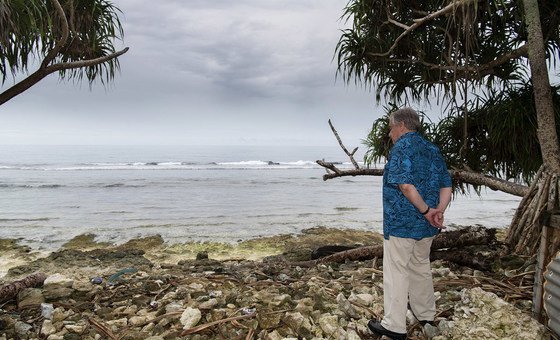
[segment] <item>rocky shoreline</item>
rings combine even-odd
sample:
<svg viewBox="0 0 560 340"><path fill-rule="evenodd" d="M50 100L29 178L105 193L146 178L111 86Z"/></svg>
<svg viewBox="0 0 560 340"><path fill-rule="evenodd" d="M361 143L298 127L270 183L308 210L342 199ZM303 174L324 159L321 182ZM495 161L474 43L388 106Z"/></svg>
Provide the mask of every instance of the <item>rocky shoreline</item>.
<svg viewBox="0 0 560 340"><path fill-rule="evenodd" d="M133 240L122 245L96 244L93 235L82 235L69 242L61 249L44 257L12 240L0 241L0 252L3 262L14 264L0 280L2 286L38 271L48 276L41 287L23 289L15 298L0 302L0 339L152 339L377 339L367 328L367 320L382 316L383 300L381 260L351 261L340 264L320 264L310 267L300 267L293 263L308 260L313 249L326 245L373 245L381 243L381 235L362 231L325 228L312 228L299 235L285 235L242 242L236 245L202 243L168 246L159 236ZM409 315L409 339L549 339L550 335L544 326L530 318L533 260L509 257L506 261L498 256L501 245L498 240L495 244L468 249L496 259L492 272L482 272L440 260L432 262L438 309L435 327L422 327Z"/></svg>

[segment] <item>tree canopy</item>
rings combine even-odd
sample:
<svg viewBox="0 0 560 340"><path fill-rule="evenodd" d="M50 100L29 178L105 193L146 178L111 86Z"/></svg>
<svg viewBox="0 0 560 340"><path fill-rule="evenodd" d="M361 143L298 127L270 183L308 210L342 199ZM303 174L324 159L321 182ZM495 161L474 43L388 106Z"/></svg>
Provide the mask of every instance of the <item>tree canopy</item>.
<svg viewBox="0 0 560 340"><path fill-rule="evenodd" d="M525 14L522 1L509 0L403 1L381 0L377 1L351 0L345 8L343 18L352 22L352 27L343 31L337 47L338 72L346 82L354 81L372 88L378 101L384 100L399 104L423 101L435 101L447 106L447 116L437 123L426 121L425 134L441 148L450 166L520 181L529 181L542 163L537 136L536 114L528 64L528 35L524 20ZM540 1L540 8L543 37L549 64L553 66L560 55L560 0ZM373 128L365 143L370 148L366 154L366 162L378 161L388 150L387 130L384 117L374 123ZM559 87L553 87L554 102L560 104ZM556 122L560 121L560 106L556 105Z"/></svg>
<svg viewBox="0 0 560 340"><path fill-rule="evenodd" d="M10 73L14 79L18 73L26 73L30 75L19 83L0 93L0 104L14 97L39 81L49 74L58 72L60 78L80 81L85 78L90 84L97 80L104 83L112 79L119 68L118 56L126 52L128 48L116 52L114 42L123 38L123 30L119 18L120 10L109 1L104 0L0 0L0 62L1 84L5 85ZM39 65L37 70L30 72L30 68Z"/></svg>

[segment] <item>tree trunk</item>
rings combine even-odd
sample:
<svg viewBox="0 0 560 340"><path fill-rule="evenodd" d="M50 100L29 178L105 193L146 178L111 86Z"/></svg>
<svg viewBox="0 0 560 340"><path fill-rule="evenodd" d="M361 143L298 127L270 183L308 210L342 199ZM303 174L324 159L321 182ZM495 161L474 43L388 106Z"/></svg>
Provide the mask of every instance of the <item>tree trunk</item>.
<svg viewBox="0 0 560 340"><path fill-rule="evenodd" d="M431 247L432 250L447 248L460 248L465 246L474 245L487 244L495 240L496 230L482 227L471 227L464 229L440 233L435 238ZM307 261L292 263L293 265L306 266L307 267L322 263L342 263L348 260L354 261L359 260L365 260L383 257L383 245L378 245L374 246L367 246L339 252L333 254L316 260Z"/></svg>
<svg viewBox="0 0 560 340"><path fill-rule="evenodd" d="M538 126L537 132L543 160L543 167L535 177L529 191L521 202L512 221L507 238L507 243L514 252L520 254L534 255L538 249L542 226L539 220L543 212L553 210L558 204L558 176L560 172L560 147L557 136L553 102L547 68L544 41L542 34L538 4L537 0L523 0L525 15L525 21L528 33L529 61L531 72L531 78L534 89L534 95Z"/></svg>
<svg viewBox="0 0 560 340"><path fill-rule="evenodd" d="M537 0L524 0L525 19L528 35L529 57L529 61L531 72L531 79L534 90L534 95L538 126L537 132L544 164L548 167L555 173L560 173L560 148L556 128L553 102L547 66L546 65L546 55L540 20L539 8Z"/></svg>

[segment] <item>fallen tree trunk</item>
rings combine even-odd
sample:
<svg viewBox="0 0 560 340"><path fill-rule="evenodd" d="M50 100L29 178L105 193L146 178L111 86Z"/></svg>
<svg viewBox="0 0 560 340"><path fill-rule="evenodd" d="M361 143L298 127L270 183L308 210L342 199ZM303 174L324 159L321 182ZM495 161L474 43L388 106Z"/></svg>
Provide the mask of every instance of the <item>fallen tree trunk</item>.
<svg viewBox="0 0 560 340"><path fill-rule="evenodd" d="M42 285L46 278L46 275L43 273L34 273L21 280L6 284L0 287L0 303L8 301L16 297L18 293L22 290L26 288L35 287Z"/></svg>
<svg viewBox="0 0 560 340"><path fill-rule="evenodd" d="M436 250L431 252L430 257L431 261L439 260L443 260L457 264L462 266L466 266L473 269L484 271L490 271L492 266L493 258L466 250L456 249L448 249L446 250Z"/></svg>
<svg viewBox="0 0 560 340"><path fill-rule="evenodd" d="M471 227L463 229L440 233L435 238L430 249L434 250L448 248L460 248L465 246L487 244L495 240L496 230L482 227ZM347 260L354 261L360 261L383 257L383 245L378 245L374 246L366 246L340 252L314 260L291 263L295 265L308 267L324 263L342 263Z"/></svg>

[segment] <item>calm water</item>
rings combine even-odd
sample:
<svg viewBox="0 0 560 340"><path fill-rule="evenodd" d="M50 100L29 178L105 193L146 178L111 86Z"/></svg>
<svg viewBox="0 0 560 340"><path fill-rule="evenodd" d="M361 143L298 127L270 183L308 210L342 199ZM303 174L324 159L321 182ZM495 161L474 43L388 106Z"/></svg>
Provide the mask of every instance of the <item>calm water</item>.
<svg viewBox="0 0 560 340"><path fill-rule="evenodd" d="M122 242L135 237L159 234L168 242L205 241L222 241L233 242L255 237L298 232L308 227L323 226L381 231L382 215L380 177L339 178L323 182L324 169L315 164L315 160L323 158L330 161L347 162L346 157L338 147L285 147L181 146L0 146L0 238L18 238L35 248L54 249L78 234L94 233L100 241ZM482 196L456 197L446 215L448 223L463 225L479 224L490 227L503 227L507 226L519 201L518 197L488 190ZM348 163L339 167L351 167Z"/></svg>

